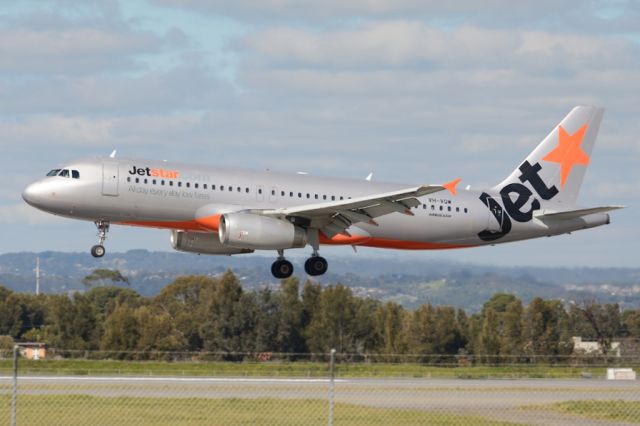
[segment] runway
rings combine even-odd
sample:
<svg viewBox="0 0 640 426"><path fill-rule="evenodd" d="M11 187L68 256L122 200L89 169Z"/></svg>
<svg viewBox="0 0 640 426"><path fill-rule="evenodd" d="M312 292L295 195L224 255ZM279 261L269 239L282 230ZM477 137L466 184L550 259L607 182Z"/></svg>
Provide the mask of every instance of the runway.
<svg viewBox="0 0 640 426"><path fill-rule="evenodd" d="M576 424L576 417L535 407L571 400L640 401L640 388L637 381L609 381L594 379L530 379L496 380L434 379L411 379L397 378L383 379L337 378L334 383L335 399L336 403L346 403L379 408L399 408L468 415L480 415L484 418L532 425L565 424ZM172 377L54 376L24 376L19 378L19 394L80 394L105 397L194 398L262 398L293 399L328 399L330 381L326 378ZM580 420L580 424L605 425L620 425L625 423L612 421ZM0 377L0 391L7 392L11 382L9 377Z"/></svg>

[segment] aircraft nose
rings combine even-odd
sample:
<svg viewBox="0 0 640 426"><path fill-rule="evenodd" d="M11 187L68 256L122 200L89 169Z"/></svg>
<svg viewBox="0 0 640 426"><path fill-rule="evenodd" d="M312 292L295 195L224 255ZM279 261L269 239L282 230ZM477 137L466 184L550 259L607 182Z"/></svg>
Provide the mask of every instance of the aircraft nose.
<svg viewBox="0 0 640 426"><path fill-rule="evenodd" d="M38 181L29 185L23 190L22 194L22 198L29 204L34 206L38 204L43 198L44 190L42 186Z"/></svg>

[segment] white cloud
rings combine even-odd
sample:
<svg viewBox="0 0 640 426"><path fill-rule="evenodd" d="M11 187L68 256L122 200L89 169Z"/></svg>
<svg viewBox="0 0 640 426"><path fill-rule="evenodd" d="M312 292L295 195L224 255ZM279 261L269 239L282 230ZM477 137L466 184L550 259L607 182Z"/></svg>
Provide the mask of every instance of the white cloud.
<svg viewBox="0 0 640 426"><path fill-rule="evenodd" d="M270 28L247 35L243 41L244 46L273 66L290 67L318 67L376 69L388 67L422 67L426 69L438 67L507 68L514 66L548 70L563 69L574 70L588 63L591 68L609 67L613 62L617 67L631 63L637 64L637 49L632 42L621 39L559 34L539 31L499 30L470 26L463 26L451 31L444 31L419 21L409 20L398 20L367 23L355 29L317 31L288 27Z"/></svg>

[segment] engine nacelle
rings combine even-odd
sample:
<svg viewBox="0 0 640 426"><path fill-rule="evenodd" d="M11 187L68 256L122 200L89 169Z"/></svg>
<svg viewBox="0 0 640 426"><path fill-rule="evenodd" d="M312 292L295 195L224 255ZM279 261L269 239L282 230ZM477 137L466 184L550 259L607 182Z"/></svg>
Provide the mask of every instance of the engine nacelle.
<svg viewBox="0 0 640 426"><path fill-rule="evenodd" d="M220 242L224 245L241 248L275 250L279 249L300 248L307 245L307 232L302 228L298 227L287 221L249 213L228 213L221 216L219 226L219 234Z"/></svg>
<svg viewBox="0 0 640 426"><path fill-rule="evenodd" d="M227 246L221 244L220 240L217 234L213 233L190 232L173 230L171 232L171 244L174 249L179 251L218 255L228 255L250 253L254 251L250 249Z"/></svg>

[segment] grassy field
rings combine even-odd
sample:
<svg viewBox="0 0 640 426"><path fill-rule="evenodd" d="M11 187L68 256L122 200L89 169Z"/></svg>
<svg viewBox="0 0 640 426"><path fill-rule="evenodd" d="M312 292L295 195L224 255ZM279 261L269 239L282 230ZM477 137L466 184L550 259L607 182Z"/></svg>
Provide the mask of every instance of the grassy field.
<svg viewBox="0 0 640 426"><path fill-rule="evenodd" d="M545 409L553 409L561 412L579 415L591 418L631 422L640 424L640 401L568 401L542 407Z"/></svg>
<svg viewBox="0 0 640 426"><path fill-rule="evenodd" d="M20 374L108 375L161 375L184 376L246 376L279 377L325 377L329 374L327 363L301 361L293 362L231 362L209 361L180 361L176 362L69 359L61 360L47 359L38 361L20 360ZM578 378L584 373L588 373L595 377L604 377L605 367L582 367L535 365L517 366L482 366L448 367L432 366L414 363L353 363L336 365L336 377L400 377L435 378ZM0 374L9 374L11 370L12 360L0 360Z"/></svg>
<svg viewBox="0 0 640 426"><path fill-rule="evenodd" d="M328 406L326 401L319 400L249 399L153 398L96 397L84 395L23 395L18 398L17 424L41 424L88 425L134 424L139 425L170 425L179 424L202 425L265 424L282 425L327 425ZM415 410L373 408L349 404L335 404L334 418L337 425L384 425L391 424L414 425L458 425L462 424L507 425L511 423L490 421L481 417L433 413ZM0 424L9 419L9 396L0 396Z"/></svg>

